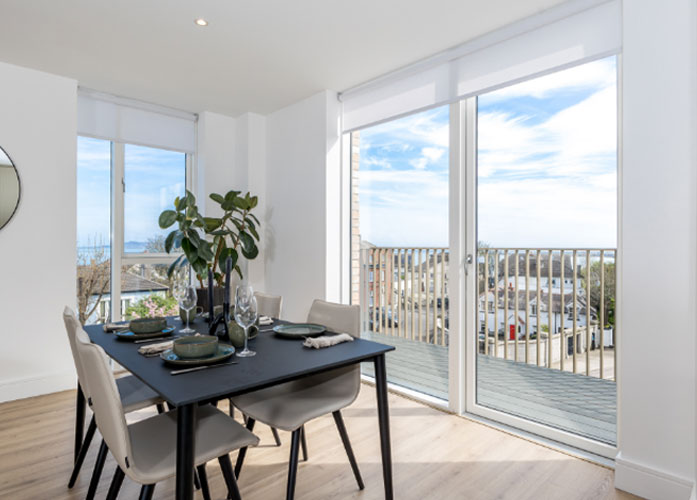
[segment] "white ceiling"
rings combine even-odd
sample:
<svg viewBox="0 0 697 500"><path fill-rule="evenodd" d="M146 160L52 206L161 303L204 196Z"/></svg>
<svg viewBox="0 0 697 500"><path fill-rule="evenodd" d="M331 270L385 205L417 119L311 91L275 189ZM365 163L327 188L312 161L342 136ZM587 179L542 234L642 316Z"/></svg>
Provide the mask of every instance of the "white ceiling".
<svg viewBox="0 0 697 500"><path fill-rule="evenodd" d="M247 111L266 114L325 89L343 90L557 4L563 0L147 0L0 0L0 60L77 79L81 86L194 112L207 110L235 116ZM210 21L209 27L201 28L193 24L198 16Z"/></svg>

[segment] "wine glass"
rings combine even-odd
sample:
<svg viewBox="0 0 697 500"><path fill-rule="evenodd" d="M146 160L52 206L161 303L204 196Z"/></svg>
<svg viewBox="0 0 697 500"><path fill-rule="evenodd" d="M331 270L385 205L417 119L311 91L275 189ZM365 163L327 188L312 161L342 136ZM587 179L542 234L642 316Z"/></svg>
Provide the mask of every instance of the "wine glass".
<svg viewBox="0 0 697 500"><path fill-rule="evenodd" d="M186 328L180 330L180 333L195 333L195 331L189 327L190 319L190 311L196 306L197 300L197 294L196 290L194 286L189 286L184 288L183 294L179 300L179 304L180 308L186 312Z"/></svg>
<svg viewBox="0 0 697 500"><path fill-rule="evenodd" d="M253 356L257 353L248 349L249 328L256 323L257 315L257 302L251 286L239 285L236 290L235 301L235 307L234 314L237 324L245 330L245 336L244 349L236 354L239 357L249 357Z"/></svg>

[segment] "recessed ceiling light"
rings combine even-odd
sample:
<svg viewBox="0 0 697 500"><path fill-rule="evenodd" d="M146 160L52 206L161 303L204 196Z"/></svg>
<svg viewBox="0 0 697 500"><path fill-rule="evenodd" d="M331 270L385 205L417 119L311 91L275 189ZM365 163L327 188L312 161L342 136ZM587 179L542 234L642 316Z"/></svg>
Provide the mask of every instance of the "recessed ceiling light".
<svg viewBox="0 0 697 500"><path fill-rule="evenodd" d="M197 26L199 26L203 27L208 26L208 22L204 19L202 18L198 18L194 21Z"/></svg>

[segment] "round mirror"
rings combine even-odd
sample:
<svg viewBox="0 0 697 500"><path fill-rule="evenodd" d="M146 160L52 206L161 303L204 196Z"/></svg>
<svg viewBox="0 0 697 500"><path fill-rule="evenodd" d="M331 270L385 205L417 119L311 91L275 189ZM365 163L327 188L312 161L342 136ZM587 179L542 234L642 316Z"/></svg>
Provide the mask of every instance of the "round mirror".
<svg viewBox="0 0 697 500"><path fill-rule="evenodd" d="M0 229L2 229L13 216L19 203L20 195L20 182L18 174L12 160L0 146Z"/></svg>

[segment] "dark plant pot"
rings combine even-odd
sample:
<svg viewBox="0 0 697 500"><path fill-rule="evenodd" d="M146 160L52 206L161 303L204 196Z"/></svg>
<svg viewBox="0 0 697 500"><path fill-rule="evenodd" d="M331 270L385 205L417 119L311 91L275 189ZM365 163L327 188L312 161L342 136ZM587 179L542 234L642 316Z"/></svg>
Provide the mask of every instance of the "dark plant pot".
<svg viewBox="0 0 697 500"><path fill-rule="evenodd" d="M203 312L206 313L209 311L208 298L208 288L197 288L197 305L202 307ZM224 288L215 286L213 290L213 298L214 306L222 305L224 300Z"/></svg>

